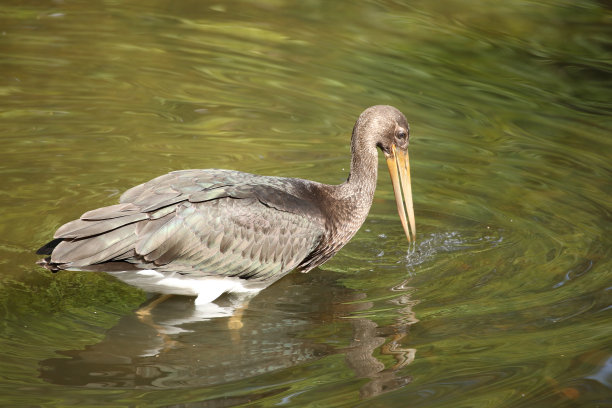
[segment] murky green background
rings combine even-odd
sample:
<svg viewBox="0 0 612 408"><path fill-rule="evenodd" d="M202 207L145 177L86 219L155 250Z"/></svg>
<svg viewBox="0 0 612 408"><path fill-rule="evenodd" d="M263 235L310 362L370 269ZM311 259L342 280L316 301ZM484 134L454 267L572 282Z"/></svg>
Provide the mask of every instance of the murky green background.
<svg viewBox="0 0 612 408"><path fill-rule="evenodd" d="M3 1L0 10L0 406L218 407L248 406L399 407L612 407L612 235L610 207L612 188L612 11L608 1L300 1ZM174 169L219 167L265 174L302 177L328 183L342 183L348 171L350 131L359 112L373 104L394 104L407 115L412 128L411 163L418 236L417 246L409 249L396 213L390 181L381 161L379 186L370 216L356 237L333 260L308 274L291 274L253 299L242 317L243 329L228 329L228 318L200 320L190 298L176 297L154 309L151 322L144 322L134 313L150 296L105 274L64 272L54 275L37 267L35 251L60 225L97 206L113 204L125 189Z"/></svg>

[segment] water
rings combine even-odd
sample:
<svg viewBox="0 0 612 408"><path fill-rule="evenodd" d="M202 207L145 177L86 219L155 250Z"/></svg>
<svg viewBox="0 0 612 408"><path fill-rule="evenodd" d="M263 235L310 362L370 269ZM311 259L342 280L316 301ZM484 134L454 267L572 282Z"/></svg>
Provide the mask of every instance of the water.
<svg viewBox="0 0 612 408"><path fill-rule="evenodd" d="M3 2L0 32L0 106L2 150L0 196L0 406L199 406L542 407L612 406L611 235L611 13L608 2L524 1L465 3L449 0L433 2L267 2ZM355 119L365 106L390 103L404 112L412 126L411 164L418 237L413 248L405 242L384 163L372 212L359 233L334 259L308 274L291 274L264 291L239 312L242 329L230 316L204 320L190 298L176 297L160 304L145 318L137 316L142 304L156 299L105 274L64 272L53 275L37 267L35 251L62 224L92 208L115 203L121 191L173 169L216 167L342 183L349 164L348 138Z"/></svg>

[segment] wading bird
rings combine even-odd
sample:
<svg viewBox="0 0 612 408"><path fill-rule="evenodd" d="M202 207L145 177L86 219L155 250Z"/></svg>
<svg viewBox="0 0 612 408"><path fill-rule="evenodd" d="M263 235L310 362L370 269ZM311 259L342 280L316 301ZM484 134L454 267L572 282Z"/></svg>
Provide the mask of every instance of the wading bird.
<svg viewBox="0 0 612 408"><path fill-rule="evenodd" d="M401 223L409 241L416 239L408 156L409 126L404 115L394 107L380 105L368 108L359 116L353 129L351 143L352 160L348 179L340 185L328 185L296 178L268 177L229 170L211 169L174 171L132 188L122 194L119 204L93 210L62 226L55 232L54 239L39 249L36 253L50 255L38 263L49 270L96 270L114 272L120 279L151 292L197 296L196 304L211 302L225 292L255 292L269 285L294 269L306 272L326 262L352 238L366 219L372 203L377 180L378 148L382 150L389 168Z"/></svg>

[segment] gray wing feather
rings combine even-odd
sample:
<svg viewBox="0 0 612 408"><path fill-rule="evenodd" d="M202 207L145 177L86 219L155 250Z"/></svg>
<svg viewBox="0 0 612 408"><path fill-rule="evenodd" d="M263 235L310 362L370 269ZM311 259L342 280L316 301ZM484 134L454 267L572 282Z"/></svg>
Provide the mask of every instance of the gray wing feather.
<svg viewBox="0 0 612 408"><path fill-rule="evenodd" d="M105 262L122 261L133 263L138 267L200 274L234 276L262 279L274 277L294 269L319 243L324 233L324 220L315 204L296 195L294 183L301 183L293 179L270 178L226 170L185 170L167 174L128 190L121 197L119 204L87 212L82 217L61 227L54 236L65 239L52 252L51 262L74 268Z"/></svg>
<svg viewBox="0 0 612 408"><path fill-rule="evenodd" d="M111 260L116 256L129 250L133 245L137 238L134 233L134 225L127 225L99 235L83 239L73 240L65 240L58 244L52 254L52 262L60 264L65 264L69 267L73 268L85 266Z"/></svg>
<svg viewBox="0 0 612 408"><path fill-rule="evenodd" d="M119 217L92 221L80 219L66 224L56 231L54 238L79 238L88 237L104 233L134 222L147 219L147 214L137 213Z"/></svg>

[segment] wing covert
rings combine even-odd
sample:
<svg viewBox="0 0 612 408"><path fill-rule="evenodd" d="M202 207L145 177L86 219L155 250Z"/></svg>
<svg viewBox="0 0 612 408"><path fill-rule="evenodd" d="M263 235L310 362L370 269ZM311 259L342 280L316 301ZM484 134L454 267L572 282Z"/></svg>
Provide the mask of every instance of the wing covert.
<svg viewBox="0 0 612 408"><path fill-rule="evenodd" d="M187 273L203 273L224 276L235 276L245 278L264 279L293 270L317 245L323 234L323 228L317 220L272 208L253 198L238 199L226 197L210 201L194 203L189 202L181 203L173 214L169 214L167 220L160 219L158 224L144 227L135 246L136 254L140 255L146 263L152 262L160 269L169 269Z"/></svg>

